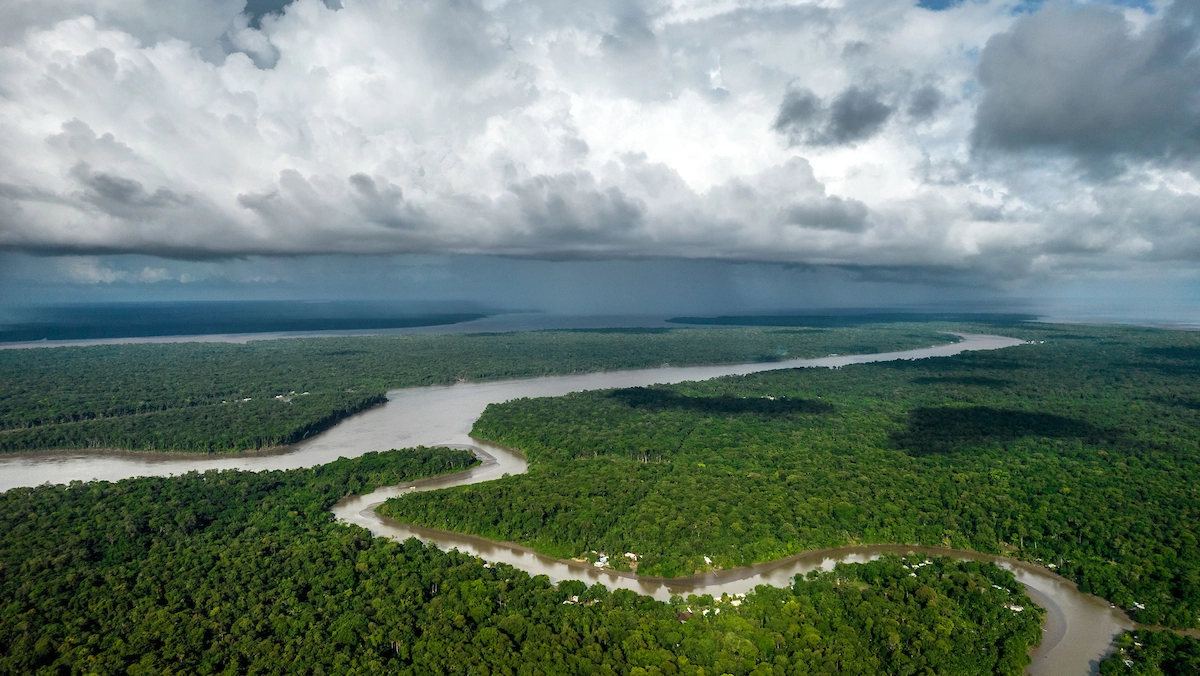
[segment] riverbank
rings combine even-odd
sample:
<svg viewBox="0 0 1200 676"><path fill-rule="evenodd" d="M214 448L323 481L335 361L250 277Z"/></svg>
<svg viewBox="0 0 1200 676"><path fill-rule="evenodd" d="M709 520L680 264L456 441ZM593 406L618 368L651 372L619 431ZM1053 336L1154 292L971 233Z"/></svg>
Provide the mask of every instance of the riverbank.
<svg viewBox="0 0 1200 676"><path fill-rule="evenodd" d="M1102 598L1080 592L1072 582L1035 563L966 550L910 545L864 545L815 550L753 566L721 570L684 578L660 578L596 567L590 564L550 557L518 544L407 524L379 515L375 510L387 499L412 491L429 491L484 482L525 471L526 461L517 451L476 439L473 449L482 463L468 471L379 489L367 495L350 496L337 503L331 510L337 520L366 528L376 536L403 542L412 537L445 550L457 550L491 562L508 564L532 575L545 575L553 581L580 580L589 585L599 583L611 589L625 589L663 601L682 594L743 595L762 585L787 587L797 575L806 575L813 570L830 571L839 563L866 563L887 554L945 556L960 560L995 563L1013 572L1033 600L1047 611L1042 640L1031 653L1032 663L1026 671L1031 676L1059 676L1092 674L1092 666L1111 653L1114 637L1135 626L1125 613Z"/></svg>
<svg viewBox="0 0 1200 676"><path fill-rule="evenodd" d="M517 452L478 442L468 435L474 421L488 404L521 397L555 396L575 391L689 381L799 367L835 368L849 364L954 355L967 350L998 349L1022 344L1021 340L999 336L962 334L960 342L917 350L871 355L845 355L806 360L719 366L675 367L435 386L390 391L386 405L359 414L296 446L291 453L261 457L209 458L89 457L86 453L55 457L0 458L0 488L96 478L116 479L147 474L168 475L194 470L239 468L257 471L319 465L344 455L356 455L369 450L418 446L472 447L491 457L465 472L377 490L371 495L340 501L334 512L340 519L367 527L375 534L402 540L423 535L419 530L385 522L374 513L372 505L407 490L431 490L487 481L526 471L527 463ZM1013 572L1049 612L1041 643L1036 652L1031 674L1086 674L1090 664L1107 654L1114 634L1125 628L1120 613L1101 600L1080 593L1073 585L1047 570L1012 561ZM552 560L520 547L509 547L488 541L450 540L453 534L424 532L428 541L558 579L579 579L632 590L658 598L669 598L679 581L645 581L571 562ZM810 552L741 571L719 571L711 582L697 581L695 589L715 589L742 594L759 584L788 585L795 574L832 567L837 562L863 562L890 550L886 548ZM917 548L900 546L889 551L923 553ZM930 548L931 556L942 553Z"/></svg>

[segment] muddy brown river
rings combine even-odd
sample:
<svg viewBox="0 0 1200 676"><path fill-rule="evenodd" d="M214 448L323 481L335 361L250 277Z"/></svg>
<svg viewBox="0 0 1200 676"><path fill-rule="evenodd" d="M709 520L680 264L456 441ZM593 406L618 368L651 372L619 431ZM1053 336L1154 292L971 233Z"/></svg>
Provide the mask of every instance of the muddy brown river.
<svg viewBox="0 0 1200 676"><path fill-rule="evenodd" d="M534 575L545 574L553 580L576 579L629 589L664 600L675 594L746 593L758 585L788 586L795 575L845 562L864 562L888 552L954 556L963 559L995 562L1013 572L1035 602L1048 610L1042 638L1027 673L1039 676L1069 676L1096 673L1098 662L1109 653L1115 634L1134 626L1123 612L1095 596L1079 593L1074 584L1038 565L968 551L908 546L864 546L815 551L751 567L725 570L691 578L655 579L595 568L591 565L549 558L518 545L402 524L376 515L374 508L388 498L406 491L426 491L476 483L526 471L525 459L518 453L469 437L471 427L487 405L522 397L557 396L577 391L671 383L797 367L838 367L851 364L953 355L963 351L1015 347L1022 341L1000 336L960 334L961 342L910 351L749 364L658 368L390 390L386 405L350 417L329 430L294 447L273 452L211 456L181 454L61 451L6 455L0 459L0 489L92 479L115 480L138 476L176 474L193 470L221 469L268 470L313 466L371 451L416 446L454 446L473 449L483 463L466 471L387 488L339 502L332 510L339 520L368 528L374 535L402 539L412 537L515 566Z"/></svg>

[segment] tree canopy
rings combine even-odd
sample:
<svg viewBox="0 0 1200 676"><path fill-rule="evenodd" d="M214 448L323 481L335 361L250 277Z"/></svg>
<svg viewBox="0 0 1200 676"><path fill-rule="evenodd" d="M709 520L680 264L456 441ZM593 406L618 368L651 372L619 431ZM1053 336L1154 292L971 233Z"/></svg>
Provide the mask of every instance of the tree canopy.
<svg viewBox="0 0 1200 676"><path fill-rule="evenodd" d="M531 461L529 474L435 493L402 496L389 501L381 511L400 520L526 544L544 553L565 558L604 553L636 552L638 573L675 576L766 561L807 550L856 543L941 545L1014 556L1042 563L1149 623L1192 628L1200 619L1200 556L1194 527L1200 520L1200 401L1195 388L1200 369L1200 334L1122 327L1023 325L1008 330L1035 342L999 351L966 353L952 357L818 369L786 370L668 386L580 393L554 398L517 400L489 407L475 425L474 434L523 451ZM612 557L610 566L631 567L627 558Z"/></svg>
<svg viewBox="0 0 1200 676"><path fill-rule="evenodd" d="M548 579L413 540L401 543L373 537L361 527L335 523L327 509L345 493L370 491L373 486L462 468L473 461L466 450L418 449L372 454L311 469L255 473L231 471L9 490L0 501L0 674L604 674L659 675L878 674L1020 674L1043 617L1010 573L995 566L949 560L893 557L797 579L789 588L762 587L743 599L695 597L663 603L631 592L566 580L555 586Z"/></svg>
<svg viewBox="0 0 1200 676"><path fill-rule="evenodd" d="M387 389L456 382L674 365L764 361L842 353L862 353L924 347L956 340L930 324L848 326L823 329L619 329L487 334L381 336L269 340L245 344L199 343L147 344L0 350L0 452L63 448L101 448L219 452L282 446L310 437L347 416L383 402Z"/></svg>

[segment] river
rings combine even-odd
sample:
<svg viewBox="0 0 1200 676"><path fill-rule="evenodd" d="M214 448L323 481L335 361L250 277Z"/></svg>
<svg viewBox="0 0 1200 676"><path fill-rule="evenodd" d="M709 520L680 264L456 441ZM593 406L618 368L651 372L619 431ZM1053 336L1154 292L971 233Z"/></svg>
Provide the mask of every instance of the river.
<svg viewBox="0 0 1200 676"><path fill-rule="evenodd" d="M765 363L655 368L390 390L387 404L347 418L326 432L293 447L270 452L221 455L70 451L11 454L0 458L0 489L91 479L115 480L136 476L176 474L192 470L222 469L269 470L312 466L370 451L417 446L455 446L473 449L484 463L463 472L382 489L338 502L333 511L338 519L366 527L376 535L404 539L413 536L493 561L507 563L535 575L544 573L554 580L575 579L626 588L664 600L674 593L745 593L760 584L787 585L795 575L832 567L836 562L863 562L887 552L950 555L960 558L995 562L1013 571L1035 602L1048 609L1042 642L1035 650L1028 674L1065 676L1090 674L1110 649L1113 637L1134 624L1119 610L1097 597L1080 593L1072 583L1037 565L972 552L923 547L893 546L851 547L811 552L756 566L669 580L638 577L546 557L516 545L459 534L417 528L380 517L373 509L386 499L406 490L429 490L476 483L527 471L522 455L468 436L472 426L487 405L522 397L557 396L576 391L664 384L798 367L839 367L851 364L953 355L966 350L999 349L1019 345L1023 341L999 336L959 334L960 342L915 350L867 355L843 355Z"/></svg>

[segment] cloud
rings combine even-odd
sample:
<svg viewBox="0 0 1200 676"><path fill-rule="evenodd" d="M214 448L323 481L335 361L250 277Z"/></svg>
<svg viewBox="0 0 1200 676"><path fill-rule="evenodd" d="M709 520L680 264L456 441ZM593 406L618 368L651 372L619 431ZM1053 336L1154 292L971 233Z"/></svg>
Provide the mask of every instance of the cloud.
<svg viewBox="0 0 1200 676"><path fill-rule="evenodd" d="M846 145L866 140L878 133L893 111L892 107L882 102L876 92L865 91L855 85L843 91L826 104L808 89L790 90L781 104L773 128L787 136L793 145L805 144L822 145Z"/></svg>
<svg viewBox="0 0 1200 676"><path fill-rule="evenodd" d="M57 272L61 277L78 284L90 285L119 283L150 284L169 280L188 281L180 276L173 276L166 268L146 266L139 270L122 269L113 267L94 256L73 256L52 259L51 267L57 268Z"/></svg>
<svg viewBox="0 0 1200 676"><path fill-rule="evenodd" d="M1101 165L1120 160L1192 160L1200 150L1200 1L1178 0L1138 26L1120 8L1098 4L1072 5L1054 3L1018 21L1010 30L991 37L981 55L978 77L985 93L977 109L973 143L983 150L1064 152L1079 158L1082 162Z"/></svg>
<svg viewBox="0 0 1200 676"><path fill-rule="evenodd" d="M833 143L840 144L851 143L869 138L879 131L892 113L892 108L881 101L875 93L865 91L857 87L850 87L835 98L830 106L830 117L827 134Z"/></svg>
<svg viewBox="0 0 1200 676"><path fill-rule="evenodd" d="M788 91L781 104L773 126L776 131L786 134L794 144L819 141L821 137L820 129L825 122L826 112L823 101L807 87Z"/></svg>
<svg viewBox="0 0 1200 676"><path fill-rule="evenodd" d="M65 273L68 278L78 283L91 284L116 282L128 278L127 273L117 271L102 265L96 257L80 257L72 259L68 259Z"/></svg>
<svg viewBox="0 0 1200 676"><path fill-rule="evenodd" d="M787 208L787 222L805 227L852 232L862 231L866 226L869 211L865 204L856 200L836 197L826 197L822 198L810 198Z"/></svg>
<svg viewBox="0 0 1200 676"><path fill-rule="evenodd" d="M152 193L148 193L140 182L112 173L96 172L85 162L79 162L69 170L69 175L85 189L80 193L82 199L111 215L127 218L135 218L139 211L187 204L188 199L160 186Z"/></svg>
<svg viewBox="0 0 1200 676"><path fill-rule="evenodd" d="M509 191L519 213L517 221L530 227L528 235L534 243L549 242L561 242L572 247L583 247L591 243L607 243L617 241L640 230L645 213L645 205L629 197L616 187L602 188L589 173L581 172L554 176L539 175L509 187Z"/></svg>
<svg viewBox="0 0 1200 676"><path fill-rule="evenodd" d="M1052 4L1018 17L1004 0L959 3L936 12L903 3L855 0L835 4L732 2L560 3L543 0L419 3L408 0L297 0L289 4L172 0L165 5L111 0L70 0L60 3L6 3L0 14L0 249L87 255L123 253L193 259L324 254L493 254L538 259L716 259L886 270L948 271L989 280L1200 259L1191 234L1197 217L1195 0L1179 0L1153 14L1140 9ZM1082 179L1073 169L1081 162L1096 169Z"/></svg>
<svg viewBox="0 0 1200 676"><path fill-rule="evenodd" d="M906 113L916 121L922 121L932 118L943 104L946 99L941 91L930 85L926 85L913 92L909 100Z"/></svg>

